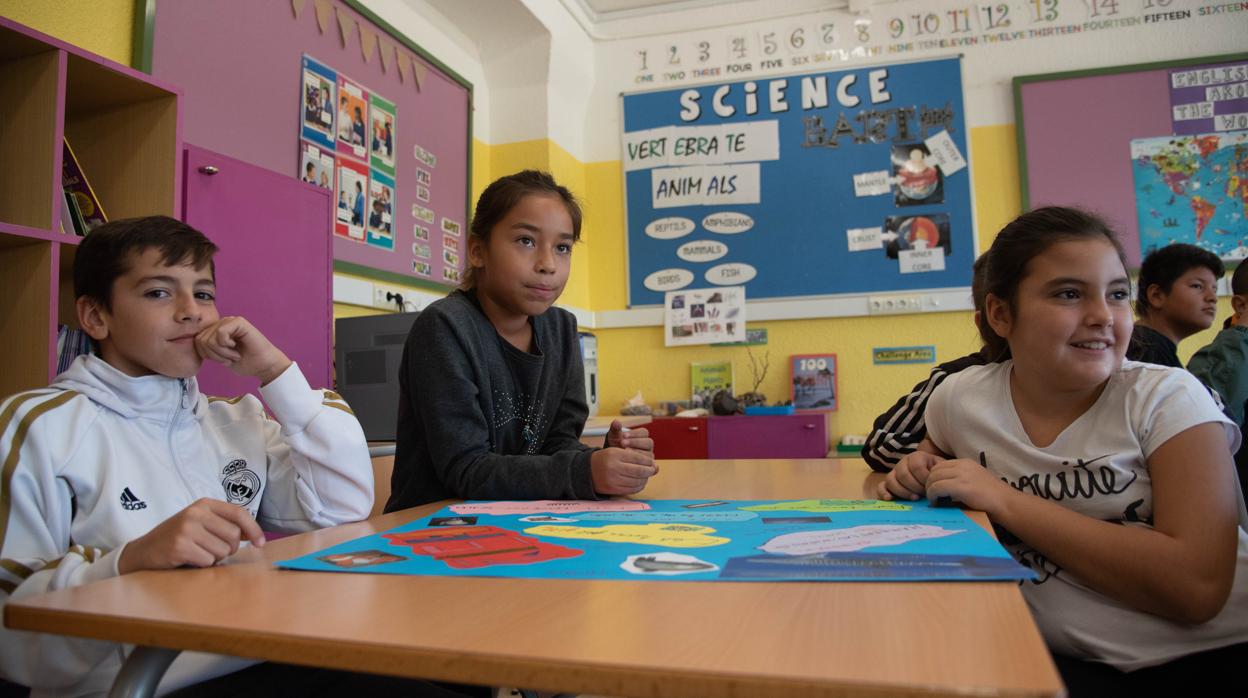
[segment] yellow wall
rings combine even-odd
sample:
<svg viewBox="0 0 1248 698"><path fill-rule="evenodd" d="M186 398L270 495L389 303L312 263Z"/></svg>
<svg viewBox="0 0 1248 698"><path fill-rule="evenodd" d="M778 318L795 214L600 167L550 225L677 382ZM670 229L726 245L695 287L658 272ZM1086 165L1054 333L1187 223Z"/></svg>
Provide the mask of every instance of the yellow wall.
<svg viewBox="0 0 1248 698"><path fill-rule="evenodd" d="M132 42L135 0L0 0L0 15L62 40L123 64L130 65L132 54Z"/></svg>

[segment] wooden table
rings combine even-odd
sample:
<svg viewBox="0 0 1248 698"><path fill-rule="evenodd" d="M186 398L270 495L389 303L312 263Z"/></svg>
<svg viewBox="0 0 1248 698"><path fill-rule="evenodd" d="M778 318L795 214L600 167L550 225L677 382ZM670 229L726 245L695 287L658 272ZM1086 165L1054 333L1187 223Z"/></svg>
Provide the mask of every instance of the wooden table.
<svg viewBox="0 0 1248 698"><path fill-rule="evenodd" d="M1060 680L1016 584L995 582L889 583L776 583L537 580L323 573L276 570L268 564L393 527L437 510L442 502L361 522L275 541L261 550L245 550L217 568L134 574L7 604L6 623L14 628L327 667L471 683L626 696L741 696L962 695L1051 696L1062 692ZM782 499L787 498L873 498L876 479L861 460L723 461L666 461L644 494L650 498Z"/></svg>

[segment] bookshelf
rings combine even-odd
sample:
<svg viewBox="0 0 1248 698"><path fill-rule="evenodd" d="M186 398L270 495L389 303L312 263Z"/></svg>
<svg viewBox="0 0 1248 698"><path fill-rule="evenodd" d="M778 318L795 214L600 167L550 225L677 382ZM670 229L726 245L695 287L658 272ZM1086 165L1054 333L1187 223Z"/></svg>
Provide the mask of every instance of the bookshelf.
<svg viewBox="0 0 1248 698"><path fill-rule="evenodd" d="M79 237L60 231L62 139L67 137L110 219L157 214L177 216L182 154L179 114L181 93L171 86L125 66L94 55L6 19L0 18L0 147L0 338L0 397L47 384L55 372L57 324L76 326L71 269Z"/></svg>

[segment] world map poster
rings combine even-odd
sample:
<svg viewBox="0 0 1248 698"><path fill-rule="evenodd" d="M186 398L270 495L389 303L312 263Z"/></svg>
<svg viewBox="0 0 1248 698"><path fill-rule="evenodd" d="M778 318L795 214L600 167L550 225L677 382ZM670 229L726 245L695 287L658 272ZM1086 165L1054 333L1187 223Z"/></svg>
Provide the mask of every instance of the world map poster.
<svg viewBox="0 0 1248 698"><path fill-rule="evenodd" d="M548 579L682 580L713 581L975 581L1035 579L1035 572L1015 561L990 534L956 508L929 505L926 501L906 502L830 499L778 500L609 500L473 501L453 504L429 516L384 532L349 541L303 557L276 563L281 568L313 571L408 575L510 577Z"/></svg>
<svg viewBox="0 0 1248 698"><path fill-rule="evenodd" d="M1146 255L1152 250L1176 242L1197 245L1229 260L1248 258L1248 131L1158 137L1131 140L1131 151L1136 204L1142 253Z"/></svg>

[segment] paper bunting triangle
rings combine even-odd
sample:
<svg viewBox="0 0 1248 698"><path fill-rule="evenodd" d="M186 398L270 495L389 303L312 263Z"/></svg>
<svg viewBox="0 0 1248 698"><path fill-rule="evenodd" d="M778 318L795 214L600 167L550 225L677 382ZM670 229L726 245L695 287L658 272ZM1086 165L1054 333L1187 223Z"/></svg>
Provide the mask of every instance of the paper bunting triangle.
<svg viewBox="0 0 1248 698"><path fill-rule="evenodd" d="M360 41L362 54L365 63L371 62L377 43L378 38L375 32L365 23L362 22L357 25L360 37Z"/></svg>
<svg viewBox="0 0 1248 698"><path fill-rule="evenodd" d="M402 51L398 51L396 58L397 58L397 65L400 81L401 83L406 81L409 67L409 59Z"/></svg>
<svg viewBox="0 0 1248 698"><path fill-rule="evenodd" d="M332 5L330 0L313 0L315 13L318 27L321 34L323 34L328 30L329 26Z"/></svg>
<svg viewBox="0 0 1248 698"><path fill-rule="evenodd" d="M354 25L354 21L343 7L335 7L339 27L342 46L347 47L349 35L351 29ZM324 0L327 2L330 0Z"/></svg>
<svg viewBox="0 0 1248 698"><path fill-rule="evenodd" d="M381 62L383 73L389 72L391 62L393 61L394 50L394 46L383 40L379 40Z"/></svg>
<svg viewBox="0 0 1248 698"><path fill-rule="evenodd" d="M413 68L413 77L417 90L420 91L427 72L427 68L422 62L417 59L413 58L412 66Z"/></svg>
<svg viewBox="0 0 1248 698"><path fill-rule="evenodd" d="M291 0L291 5L294 16L297 19L300 15L304 7L306 0Z"/></svg>

